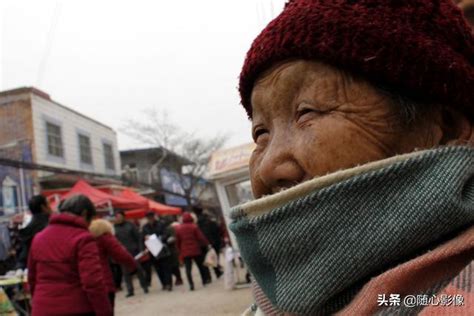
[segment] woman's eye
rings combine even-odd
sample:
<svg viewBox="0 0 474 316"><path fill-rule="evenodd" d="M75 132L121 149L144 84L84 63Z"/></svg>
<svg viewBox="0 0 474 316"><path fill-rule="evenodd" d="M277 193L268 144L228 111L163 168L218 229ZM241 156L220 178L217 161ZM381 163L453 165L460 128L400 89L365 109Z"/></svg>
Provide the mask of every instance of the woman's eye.
<svg viewBox="0 0 474 316"><path fill-rule="evenodd" d="M305 107L297 111L296 118L297 121L299 122L303 120L305 121L316 117L321 116L330 112L331 111L322 111L318 109L313 108L309 108Z"/></svg>
<svg viewBox="0 0 474 316"><path fill-rule="evenodd" d="M309 113L314 112L312 109L302 109L299 113L300 116L302 116Z"/></svg>
<svg viewBox="0 0 474 316"><path fill-rule="evenodd" d="M254 135L254 141L257 142L261 136L263 136L269 133L268 132L266 129L260 128L262 129L259 129L255 130Z"/></svg>
<svg viewBox="0 0 474 316"><path fill-rule="evenodd" d="M308 119L310 115L317 114L317 111L314 110L309 108L303 108L297 112L297 120L299 120L305 117L308 117Z"/></svg>

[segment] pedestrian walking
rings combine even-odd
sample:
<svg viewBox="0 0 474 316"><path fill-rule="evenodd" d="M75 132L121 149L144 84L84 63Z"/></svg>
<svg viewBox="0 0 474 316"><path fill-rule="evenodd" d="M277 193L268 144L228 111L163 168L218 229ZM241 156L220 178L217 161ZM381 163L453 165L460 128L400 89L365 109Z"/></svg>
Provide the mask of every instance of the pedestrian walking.
<svg viewBox="0 0 474 316"><path fill-rule="evenodd" d="M223 273L222 268L219 261L219 257L222 246L222 241L221 237L220 228L218 224L215 220L210 218L209 214L205 211L198 215L198 226L212 246L215 251L217 255L217 259L218 263L217 267L213 268L216 278L220 278ZM210 273L209 276L210 279Z"/></svg>
<svg viewBox="0 0 474 316"><path fill-rule="evenodd" d="M102 219L97 219L92 221L89 229L91 233L95 238L97 242L104 278L112 308L114 308L116 288L109 262L111 260L125 267L129 274L137 270L137 263L131 255L115 237L113 225L109 221Z"/></svg>
<svg viewBox="0 0 474 316"><path fill-rule="evenodd" d="M199 270L203 285L209 283L203 264L204 257L203 254L202 247L209 247L209 243L196 224L194 224L193 218L190 213L187 212L183 214L183 223L176 228L176 243L179 251L184 260L187 278L190 286L190 290L194 290L194 284L192 276L192 262L195 262Z"/></svg>
<svg viewBox="0 0 474 316"><path fill-rule="evenodd" d="M153 211L146 214L147 222L143 227L142 232L144 241L154 234L161 240L163 247L155 258L152 254L151 257L144 266L146 275L147 285L151 286L152 273L151 272L152 267L154 268L161 283L163 290L172 291L172 255L168 243L168 239L172 238L171 232L167 228L167 224L161 219L156 220L156 215Z"/></svg>
<svg viewBox="0 0 474 316"><path fill-rule="evenodd" d="M172 217L168 216L163 219L163 220L167 226L166 229L170 237L168 239L168 245L171 253L171 257L170 262L172 275L174 275L176 280L175 281L175 285L178 286L183 284L180 267L179 255L179 251L176 244L176 234L175 223Z"/></svg>
<svg viewBox="0 0 474 316"><path fill-rule="evenodd" d="M140 235L136 225L126 220L125 219L125 213L122 211L116 213L114 226L115 230L115 236L130 254L134 257L139 254L142 249L142 243ZM126 297L134 296L134 288L132 280L132 274L128 271L124 265L122 265L122 275L125 281L127 289ZM145 274L143 269L141 265L137 262L137 268L136 272L140 284L145 294L149 293L148 292L148 286L145 279Z"/></svg>
<svg viewBox="0 0 474 316"><path fill-rule="evenodd" d="M91 220L96 213L94 205L88 198L82 195L76 195L64 201L60 207L61 214L51 216L50 223L45 229L34 237L31 247L28 262L28 280L32 297L32 316L63 315L112 315L112 310L104 280L101 263L96 241L87 228Z"/></svg>
<svg viewBox="0 0 474 316"><path fill-rule="evenodd" d="M27 265L29 249L30 249L31 243L35 235L43 230L48 224L50 216L53 213L47 200L44 196L40 195L36 195L31 198L28 204L32 217L30 223L24 228L19 230L19 237L21 248L18 258L17 267L23 269L25 269Z"/></svg>

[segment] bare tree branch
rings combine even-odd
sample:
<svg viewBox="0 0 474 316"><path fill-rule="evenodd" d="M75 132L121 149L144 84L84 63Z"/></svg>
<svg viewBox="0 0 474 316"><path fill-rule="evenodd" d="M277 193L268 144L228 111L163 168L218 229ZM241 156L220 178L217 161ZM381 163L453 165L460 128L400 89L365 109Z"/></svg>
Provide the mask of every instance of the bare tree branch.
<svg viewBox="0 0 474 316"><path fill-rule="evenodd" d="M185 194L188 204L193 204L192 198L195 196L199 199L205 190L200 188L201 192L197 192L199 183L207 171L208 164L211 157L212 153L221 148L228 139L228 135L224 134L207 139L197 136L197 133L186 133L177 125L173 123L167 111L160 111L155 108L150 108L143 111L143 120L130 120L126 121L120 131L136 140L144 145L160 148L160 154L157 154L156 161L152 168L157 171L164 166L170 152L184 158L180 163L181 167L173 170L177 175L177 180Z"/></svg>

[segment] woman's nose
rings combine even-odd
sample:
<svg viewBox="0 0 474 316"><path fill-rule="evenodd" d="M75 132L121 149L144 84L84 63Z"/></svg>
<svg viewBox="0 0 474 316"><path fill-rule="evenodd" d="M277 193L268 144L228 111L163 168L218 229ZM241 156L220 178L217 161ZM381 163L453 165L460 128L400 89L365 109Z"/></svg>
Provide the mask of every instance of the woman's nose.
<svg viewBox="0 0 474 316"><path fill-rule="evenodd" d="M259 169L260 177L262 181L273 194L279 191L293 186L303 181L305 175L305 171L299 164L296 156L289 143L286 141L283 143L272 142L267 149L261 161L261 164Z"/></svg>

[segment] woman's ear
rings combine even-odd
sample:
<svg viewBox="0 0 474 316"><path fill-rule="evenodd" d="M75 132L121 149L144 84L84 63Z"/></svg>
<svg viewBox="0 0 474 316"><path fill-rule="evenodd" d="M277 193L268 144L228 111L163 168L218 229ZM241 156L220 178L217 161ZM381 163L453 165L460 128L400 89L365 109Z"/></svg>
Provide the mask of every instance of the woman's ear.
<svg viewBox="0 0 474 316"><path fill-rule="evenodd" d="M464 114L455 109L451 107L445 107L441 110L442 112L441 116L442 121L441 125L443 132L443 136L441 140L441 145L474 145L474 130L472 121Z"/></svg>

